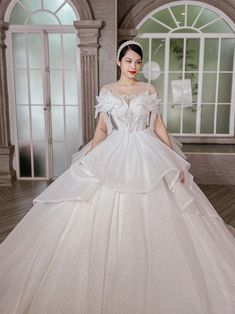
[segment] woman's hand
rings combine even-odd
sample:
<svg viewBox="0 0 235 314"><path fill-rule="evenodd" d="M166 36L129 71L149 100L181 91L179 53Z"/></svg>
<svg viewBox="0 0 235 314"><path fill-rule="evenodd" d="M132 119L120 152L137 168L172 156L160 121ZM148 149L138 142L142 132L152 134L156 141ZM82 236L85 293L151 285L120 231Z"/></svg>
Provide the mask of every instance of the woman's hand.
<svg viewBox="0 0 235 314"><path fill-rule="evenodd" d="M179 178L181 182L181 183L185 183L185 176L183 171L180 171Z"/></svg>
<svg viewBox="0 0 235 314"><path fill-rule="evenodd" d="M86 152L85 152L84 156L85 156L93 149L91 148Z"/></svg>

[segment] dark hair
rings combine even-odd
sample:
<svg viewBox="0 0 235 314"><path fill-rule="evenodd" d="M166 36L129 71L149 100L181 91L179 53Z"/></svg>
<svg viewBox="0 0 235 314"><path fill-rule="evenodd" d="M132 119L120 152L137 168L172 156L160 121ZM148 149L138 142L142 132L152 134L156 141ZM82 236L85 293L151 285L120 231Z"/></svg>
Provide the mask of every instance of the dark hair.
<svg viewBox="0 0 235 314"><path fill-rule="evenodd" d="M142 60L143 56L143 52L141 48L137 45L133 44L128 44L130 45L125 46L121 51L119 55L118 61L122 61L121 60L126 54L128 50L132 50L138 54L141 58ZM128 40L124 40L120 42L119 47L125 42Z"/></svg>

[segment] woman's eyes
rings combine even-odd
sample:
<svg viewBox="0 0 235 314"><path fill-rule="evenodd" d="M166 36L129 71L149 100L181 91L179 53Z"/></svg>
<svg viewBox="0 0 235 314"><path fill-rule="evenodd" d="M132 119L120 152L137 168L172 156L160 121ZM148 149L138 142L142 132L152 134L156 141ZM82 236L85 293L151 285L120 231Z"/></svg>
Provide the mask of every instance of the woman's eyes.
<svg viewBox="0 0 235 314"><path fill-rule="evenodd" d="M127 63L132 63L132 61L130 60L126 60ZM136 64L141 64L141 61L137 61Z"/></svg>

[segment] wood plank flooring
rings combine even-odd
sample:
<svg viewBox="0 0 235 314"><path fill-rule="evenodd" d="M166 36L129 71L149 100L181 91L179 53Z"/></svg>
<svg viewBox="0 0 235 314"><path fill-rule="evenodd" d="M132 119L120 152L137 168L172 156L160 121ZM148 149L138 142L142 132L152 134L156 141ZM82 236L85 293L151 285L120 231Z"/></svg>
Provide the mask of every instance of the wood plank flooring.
<svg viewBox="0 0 235 314"><path fill-rule="evenodd" d="M12 187L0 187L0 241L1 243L9 233L17 224L24 216L29 210L32 206L32 200L49 184L45 181L16 181Z"/></svg>
<svg viewBox="0 0 235 314"><path fill-rule="evenodd" d="M18 181L11 187L0 187L0 242L2 242L5 238L16 225L24 216L32 206L32 200L49 184L45 181ZM211 202L225 222L235 227L235 186L204 185L201 185L200 187L206 195Z"/></svg>

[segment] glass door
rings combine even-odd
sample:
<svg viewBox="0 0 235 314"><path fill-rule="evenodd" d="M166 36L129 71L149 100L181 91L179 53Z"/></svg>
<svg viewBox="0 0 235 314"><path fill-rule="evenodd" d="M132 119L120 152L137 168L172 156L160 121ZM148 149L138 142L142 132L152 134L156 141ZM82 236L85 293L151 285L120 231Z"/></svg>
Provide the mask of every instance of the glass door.
<svg viewBox="0 0 235 314"><path fill-rule="evenodd" d="M82 136L81 132L80 109L78 93L77 43L76 33L49 33L44 31L42 32L16 32L11 34L12 52L12 82L11 86L14 105L14 121L15 137L14 141L16 150L16 165L18 178L30 179L51 179L61 174L70 165L72 154L77 151L81 143Z"/></svg>

